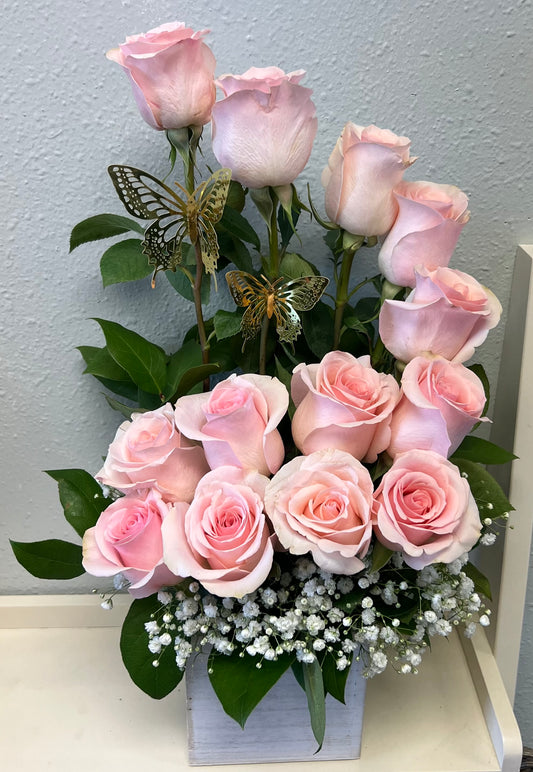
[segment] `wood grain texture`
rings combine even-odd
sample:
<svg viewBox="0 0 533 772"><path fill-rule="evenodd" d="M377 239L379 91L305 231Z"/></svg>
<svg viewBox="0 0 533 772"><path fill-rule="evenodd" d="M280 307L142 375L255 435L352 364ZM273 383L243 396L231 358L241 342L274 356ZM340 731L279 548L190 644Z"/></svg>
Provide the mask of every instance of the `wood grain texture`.
<svg viewBox="0 0 533 772"><path fill-rule="evenodd" d="M208 678L206 664L206 655L200 655L186 672L186 695L189 759L191 765L203 765L303 761L321 761L337 759L359 759L360 753L366 681L361 677L359 663L354 663L348 678L346 689L346 706L327 695L326 702L326 734L322 750L315 755L317 744L311 730L305 693L296 681L291 671L286 672L251 714L244 730L225 713L217 700Z"/></svg>

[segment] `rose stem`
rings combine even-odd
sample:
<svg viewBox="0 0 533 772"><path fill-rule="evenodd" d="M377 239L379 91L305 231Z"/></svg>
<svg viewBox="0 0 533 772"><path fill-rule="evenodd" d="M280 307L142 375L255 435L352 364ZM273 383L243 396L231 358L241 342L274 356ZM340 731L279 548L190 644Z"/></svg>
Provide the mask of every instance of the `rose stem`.
<svg viewBox="0 0 533 772"><path fill-rule="evenodd" d="M209 345L206 333L202 307L201 293L204 267L202 257L201 247L198 238L194 245L195 249L196 263L196 271L194 283L192 288L193 292L194 303L203 364L208 364L209 360ZM194 173L196 160L196 150L198 146L199 138L195 132L189 133L189 155L188 164L184 164L186 177L186 187L189 194L192 194L195 188L195 177ZM203 383L203 392L209 391L210 385L208 376Z"/></svg>
<svg viewBox="0 0 533 772"><path fill-rule="evenodd" d="M273 201L273 207L271 216L270 225L268 229L269 235L270 270L270 278L273 280L277 279L279 275L279 257L278 234L278 225L277 218L278 202L277 198L271 190L271 194Z"/></svg>
<svg viewBox="0 0 533 772"><path fill-rule="evenodd" d="M337 349L339 346L341 334L343 316L345 307L348 301L348 288L351 269L355 253L353 250L345 250L343 254L341 269L339 278L337 283L335 305L334 332L333 349Z"/></svg>
<svg viewBox="0 0 533 772"><path fill-rule="evenodd" d="M361 247L364 241L365 236L355 236L344 231L343 239L345 248L343 254L340 274L337 281L335 306L333 349L338 349L340 341L344 311L350 297L348 291L350 275L355 252Z"/></svg>
<svg viewBox="0 0 533 772"><path fill-rule="evenodd" d="M269 324L270 320L267 314L265 314L262 321L260 344L259 374L263 375L266 374L266 348L268 336L268 332Z"/></svg>

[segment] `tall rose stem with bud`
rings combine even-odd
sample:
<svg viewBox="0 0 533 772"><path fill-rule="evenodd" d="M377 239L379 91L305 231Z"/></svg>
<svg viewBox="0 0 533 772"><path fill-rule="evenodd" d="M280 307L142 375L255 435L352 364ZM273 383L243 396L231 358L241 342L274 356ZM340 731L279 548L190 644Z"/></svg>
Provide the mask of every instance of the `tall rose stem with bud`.
<svg viewBox="0 0 533 772"><path fill-rule="evenodd" d="M272 190L269 191L272 199L272 209L268 225L269 245L268 272L270 281L275 281L279 276L280 251L279 250L277 217L278 207L278 201ZM269 316L265 314L262 324L261 331L259 357L259 374L266 374L266 352L268 337L268 332L270 320Z"/></svg>
<svg viewBox="0 0 533 772"><path fill-rule="evenodd" d="M196 262L196 271L192 288L198 332L202 355L202 363L206 365L209 361L209 346L203 314L201 294L204 269L200 244L198 240L194 243ZM187 127L187 143L186 148L174 141L169 131L169 140L175 145L182 156L187 193L192 194L195 188L196 153L202 133L201 127ZM209 390L209 379L205 379L203 385L204 392Z"/></svg>
<svg viewBox="0 0 533 772"><path fill-rule="evenodd" d="M353 236L345 232L343 240L344 251L340 271L337 280L335 303L334 331L333 348L339 349L344 311L350 296L348 291L350 275L354 257L356 252L362 245L364 241L364 236Z"/></svg>

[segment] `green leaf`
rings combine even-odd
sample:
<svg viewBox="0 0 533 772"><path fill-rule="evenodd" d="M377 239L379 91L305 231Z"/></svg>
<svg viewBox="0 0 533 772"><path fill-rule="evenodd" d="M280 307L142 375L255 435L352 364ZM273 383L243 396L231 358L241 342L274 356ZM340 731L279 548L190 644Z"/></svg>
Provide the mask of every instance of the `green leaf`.
<svg viewBox="0 0 533 772"><path fill-rule="evenodd" d="M79 346L77 348L80 352L86 364L86 368L83 373L89 374L106 379L116 381L131 381L126 371L121 367L117 363L110 355L107 347Z"/></svg>
<svg viewBox="0 0 533 772"><path fill-rule="evenodd" d="M331 696L345 705L345 689L348 676L350 671L350 667L346 667L343 671L336 668L336 659L329 651L324 658L322 665L322 670L325 692L331 694Z"/></svg>
<svg viewBox="0 0 533 772"><path fill-rule="evenodd" d="M167 368L167 381L165 393L169 395L174 394L178 387L179 382L187 371L192 367L196 367L202 364L202 356L200 344L195 341L189 340L184 343L181 348L170 357Z"/></svg>
<svg viewBox="0 0 533 772"><path fill-rule="evenodd" d="M235 180L231 180L230 182L228 194L226 202L226 208L228 207L239 212L243 211L246 201L246 195L243 186Z"/></svg>
<svg viewBox="0 0 533 772"><path fill-rule="evenodd" d="M133 682L143 691L154 699L161 699L170 693L182 680L184 672L176 666L175 653L172 646L163 647L160 655L154 655L148 649L148 635L143 624L150 621L151 614L158 614L161 610L161 604L157 599L157 595L152 595L146 598L134 600L123 623L120 641L120 648L124 664ZM154 660L159 662L157 668L152 664Z"/></svg>
<svg viewBox="0 0 533 772"><path fill-rule="evenodd" d="M249 251L243 241L230 234L223 232L219 232L218 237L220 252L221 256L232 262L238 269L248 272L253 272L253 262Z"/></svg>
<svg viewBox="0 0 533 772"><path fill-rule="evenodd" d="M183 297L190 302L194 302L193 290L190 279L178 266L175 272L169 270L165 271L165 276L173 288ZM211 284L209 276L204 276L202 281L201 296L202 304L205 305L209 302L210 294L210 286Z"/></svg>
<svg viewBox="0 0 533 772"><path fill-rule="evenodd" d="M303 664L303 668L304 682L307 698L312 730L315 737L319 745L317 752L321 749L324 740L326 721L324 684L323 680L321 667L316 657L312 664Z"/></svg>
<svg viewBox="0 0 533 772"><path fill-rule="evenodd" d="M239 333L242 319L242 314L239 310L233 311L228 311L220 309L214 314L214 327L218 342L219 341L231 337Z"/></svg>
<svg viewBox="0 0 533 772"><path fill-rule="evenodd" d="M108 350L115 361L125 370L136 385L143 390L151 394L163 394L166 382L166 355L161 348L151 343L133 331L129 330L118 323L95 318L96 322L101 326L105 337Z"/></svg>
<svg viewBox="0 0 533 772"><path fill-rule="evenodd" d="M216 227L221 229L241 240L251 244L258 250L260 250L260 241L259 236L244 216L230 206L225 206L222 217Z"/></svg>
<svg viewBox="0 0 533 772"><path fill-rule="evenodd" d="M102 511L111 504L112 500L103 495L102 489L98 483L89 473L82 469L65 469L61 470L46 470L47 474L58 483L59 496L66 520L82 538L87 529L95 525Z"/></svg>
<svg viewBox="0 0 533 772"><path fill-rule="evenodd" d="M140 280L151 274L154 268L150 265L146 256L142 251L142 242L138 239L126 239L114 244L103 253L100 263L100 269L104 287L117 283Z"/></svg>
<svg viewBox="0 0 533 772"><path fill-rule="evenodd" d="M210 364L200 365L189 369L180 380L176 389L176 391L168 398L173 402L181 396L189 393L194 386L220 371L220 367L218 363L208 363Z"/></svg>
<svg viewBox="0 0 533 772"><path fill-rule="evenodd" d="M252 200L257 208L259 213L267 225L269 229L271 228L272 216L274 209L274 207L269 187L262 187L264 188L250 189L250 196Z"/></svg>
<svg viewBox="0 0 533 772"><path fill-rule="evenodd" d="M310 313L302 313L301 317L304 335L307 343L314 355L320 360L331 349L332 341L332 335L326 334L332 330L332 322L333 312L331 308L321 301L315 305Z"/></svg>
<svg viewBox="0 0 533 772"><path fill-rule="evenodd" d="M306 276L319 275L312 264L296 253L286 253L282 259L280 265L280 274L290 279L294 279Z"/></svg>
<svg viewBox="0 0 533 772"><path fill-rule="evenodd" d="M488 410L489 405L490 401L490 383L485 370L481 364L468 365L468 369L478 376L481 381L484 390L486 401L482 415L485 416Z"/></svg>
<svg viewBox="0 0 533 772"><path fill-rule="evenodd" d="M488 578L472 563L468 562L462 569L467 576L474 582L474 587L475 591L483 595L491 601L492 597L490 585Z"/></svg>
<svg viewBox="0 0 533 772"><path fill-rule="evenodd" d="M48 579L58 579L62 580L74 578L83 574L84 570L82 563L82 551L81 546L57 539L35 542L18 542L10 540L11 546L18 562L30 573L37 578Z"/></svg>
<svg viewBox="0 0 533 772"><path fill-rule="evenodd" d="M367 325L357 317L353 315L347 315L343 317L343 323L348 329L354 330L363 334L368 337L369 333Z"/></svg>
<svg viewBox="0 0 533 772"><path fill-rule="evenodd" d="M507 463L518 457L492 442L479 437L466 436L450 459L455 463L454 459L459 458L466 459L488 465L503 464Z"/></svg>
<svg viewBox="0 0 533 772"><path fill-rule="evenodd" d="M128 406L121 403L106 394L104 394L105 399L111 408L119 412L128 419L131 419L131 415L135 412L145 412L145 409L134 406Z"/></svg>
<svg viewBox="0 0 533 772"><path fill-rule="evenodd" d="M376 540L373 548L372 557L371 572L378 571L385 566L393 555L393 551L389 549Z"/></svg>
<svg viewBox="0 0 533 772"><path fill-rule="evenodd" d="M291 665L294 657L284 653L275 661L262 660L262 666L259 670L256 665L259 660L248 655L241 658L237 651L230 655L223 655L215 652L210 655L208 662L209 678L215 692L225 712L244 728L246 721L253 710L262 699Z"/></svg>
<svg viewBox="0 0 533 772"><path fill-rule="evenodd" d="M479 464L469 460L456 458L452 462L459 468L462 474L466 477L473 495L478 506L481 520L487 517L494 519L501 517L505 514L510 512L513 508L500 486L485 468Z"/></svg>
<svg viewBox="0 0 533 772"><path fill-rule="evenodd" d="M89 218L77 224L72 230L70 240L70 252L80 245L84 243L102 239L133 231L144 234L144 230L141 225L127 217L113 214L100 214Z"/></svg>
<svg viewBox="0 0 533 772"><path fill-rule="evenodd" d="M116 381L103 378L99 376L93 376L106 388L115 394L116 394L133 402L137 402L139 389L130 379L127 381Z"/></svg>

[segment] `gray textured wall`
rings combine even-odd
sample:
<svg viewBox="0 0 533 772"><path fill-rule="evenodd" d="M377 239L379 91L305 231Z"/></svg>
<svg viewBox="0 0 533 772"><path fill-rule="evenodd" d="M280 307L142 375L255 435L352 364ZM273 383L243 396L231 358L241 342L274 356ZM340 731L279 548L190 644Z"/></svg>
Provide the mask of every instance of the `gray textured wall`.
<svg viewBox="0 0 533 772"><path fill-rule="evenodd" d="M0 593L66 592L66 584L35 582L13 561L6 536L22 540L71 536L57 507L55 485L39 470L80 465L95 472L117 425L117 416L104 403L98 384L82 374L81 360L74 347L81 344L102 345L93 317L98 316L128 325L173 350L192 317L162 280L156 291L158 314L153 314L154 294L147 284L102 288L98 275L99 246L85 246L68 255L69 230L78 220L103 211L122 212L105 171L109 162L128 163L156 172L165 170L165 139L139 119L125 76L103 54L129 35L177 18L198 29L211 27L210 42L218 61L218 73L243 71L249 67L275 64L287 70L306 68L305 85L313 87L320 127L311 160L299 186L309 180L320 203L319 175L345 121L376 124L409 136L418 161L406 177L457 184L470 195L472 219L463 232L453 263L491 287L507 306L515 244L533 242L533 170L531 144L533 133L533 20L530 0L453 0L438 4L419 0L302 0L298 3L202 0L177 4L168 0L36 0L30 7L15 0L3 11L4 55L2 105L4 134L0 143L3 277L0 287L0 327L2 459L0 514ZM530 586L517 707L526 743L533 745L532 590ZM493 331L481 355L495 385L503 329ZM318 257L313 233L304 239L304 251ZM93 582L72 582L70 591L88 590ZM370 254L358 269L362 275L373 268Z"/></svg>

